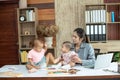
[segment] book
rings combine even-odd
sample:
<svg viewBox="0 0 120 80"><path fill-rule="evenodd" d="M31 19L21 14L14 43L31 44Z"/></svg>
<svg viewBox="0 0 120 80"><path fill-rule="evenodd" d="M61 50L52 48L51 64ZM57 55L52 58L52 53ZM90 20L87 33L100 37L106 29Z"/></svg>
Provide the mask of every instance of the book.
<svg viewBox="0 0 120 80"><path fill-rule="evenodd" d="M28 14L29 20L29 21L33 21L33 16L32 18L33 14L33 10L29 10L29 16Z"/></svg>
<svg viewBox="0 0 120 80"><path fill-rule="evenodd" d="M26 21L29 21L29 10L26 10Z"/></svg>
<svg viewBox="0 0 120 80"><path fill-rule="evenodd" d="M111 21L114 22L115 22L115 14L113 10L111 13Z"/></svg>
<svg viewBox="0 0 120 80"><path fill-rule="evenodd" d="M105 13L107 14L107 22L111 22L111 16L110 12Z"/></svg>

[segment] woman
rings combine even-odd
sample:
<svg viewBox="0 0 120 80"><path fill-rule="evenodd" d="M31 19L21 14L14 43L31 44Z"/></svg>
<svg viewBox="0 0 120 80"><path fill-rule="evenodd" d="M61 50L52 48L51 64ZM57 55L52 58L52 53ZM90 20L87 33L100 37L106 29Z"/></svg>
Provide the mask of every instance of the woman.
<svg viewBox="0 0 120 80"><path fill-rule="evenodd" d="M85 32L82 28L78 28L74 30L73 35L73 39L72 37L74 45L73 44L73 49L77 54L78 52L78 56L80 57L73 57L72 60L75 64L81 64L82 66L89 67L93 67L95 62L95 59L94 50L90 44L89 43L88 37L87 36Z"/></svg>

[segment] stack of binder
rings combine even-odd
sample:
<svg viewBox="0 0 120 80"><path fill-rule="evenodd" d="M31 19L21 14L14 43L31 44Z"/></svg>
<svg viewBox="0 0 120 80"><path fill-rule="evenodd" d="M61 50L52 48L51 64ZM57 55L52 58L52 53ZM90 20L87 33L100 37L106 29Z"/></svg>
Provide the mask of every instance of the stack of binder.
<svg viewBox="0 0 120 80"><path fill-rule="evenodd" d="M106 10L102 9L103 10L89 10L85 11L85 17L86 23L105 23L106 21Z"/></svg>
<svg viewBox="0 0 120 80"><path fill-rule="evenodd" d="M90 41L106 41L106 25L86 25L86 32L90 39Z"/></svg>

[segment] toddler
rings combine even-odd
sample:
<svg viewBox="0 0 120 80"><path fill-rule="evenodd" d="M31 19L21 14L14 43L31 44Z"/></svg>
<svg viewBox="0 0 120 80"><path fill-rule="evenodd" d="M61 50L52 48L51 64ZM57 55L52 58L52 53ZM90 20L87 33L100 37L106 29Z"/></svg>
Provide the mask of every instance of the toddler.
<svg viewBox="0 0 120 80"><path fill-rule="evenodd" d="M47 49L47 46L43 44L45 44L44 41L43 41L39 39L35 39L33 42L32 48L29 52L28 55L28 64L26 66L29 72L31 73L32 72L36 72L39 68L40 70L41 65L43 65L43 63L46 63L45 56L44 56Z"/></svg>
<svg viewBox="0 0 120 80"><path fill-rule="evenodd" d="M72 43L68 41L64 41L66 42L63 42L61 50L62 53L61 56L56 59L54 59L54 57L50 54L48 55L51 60L54 64L61 62L63 66L64 65L70 64L71 67L75 65L72 61L73 60L71 60L73 56L77 56L75 57L79 56L73 51L71 51L72 45Z"/></svg>

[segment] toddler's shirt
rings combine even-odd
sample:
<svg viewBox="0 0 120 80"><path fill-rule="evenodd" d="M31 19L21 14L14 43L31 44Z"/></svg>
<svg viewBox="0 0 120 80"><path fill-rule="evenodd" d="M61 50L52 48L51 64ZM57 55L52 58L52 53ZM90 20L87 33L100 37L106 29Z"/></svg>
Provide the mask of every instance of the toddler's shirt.
<svg viewBox="0 0 120 80"><path fill-rule="evenodd" d="M31 50L30 50L28 54L28 58L31 58L34 63L37 63L41 61L44 56L45 52L45 50L43 49L39 52L38 52L33 49Z"/></svg>
<svg viewBox="0 0 120 80"><path fill-rule="evenodd" d="M62 55L61 55L63 58L64 59L63 64L65 65L70 63L71 59L71 58L73 55L78 56L77 53L74 52L74 51L70 51L67 53L62 53Z"/></svg>

